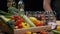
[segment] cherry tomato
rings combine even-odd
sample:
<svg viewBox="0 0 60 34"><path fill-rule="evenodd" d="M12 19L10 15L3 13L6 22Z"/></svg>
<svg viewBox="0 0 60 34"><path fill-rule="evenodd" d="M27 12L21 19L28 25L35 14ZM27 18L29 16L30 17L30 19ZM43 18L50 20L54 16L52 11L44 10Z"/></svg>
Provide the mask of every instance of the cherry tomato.
<svg viewBox="0 0 60 34"><path fill-rule="evenodd" d="M42 30L41 32L40 30L40 34L47 34L47 32L46 32Z"/></svg>
<svg viewBox="0 0 60 34"><path fill-rule="evenodd" d="M19 19L16 21L21 23L23 21Z"/></svg>
<svg viewBox="0 0 60 34"><path fill-rule="evenodd" d="M18 28L23 28L22 24L20 24L19 23Z"/></svg>
<svg viewBox="0 0 60 34"><path fill-rule="evenodd" d="M17 15L14 15L15 18L17 18Z"/></svg>
<svg viewBox="0 0 60 34"><path fill-rule="evenodd" d="M22 21L21 20L17 20L15 24L15 25L19 25Z"/></svg>
<svg viewBox="0 0 60 34"><path fill-rule="evenodd" d="M17 15L13 15L14 18L19 18L21 17Z"/></svg>
<svg viewBox="0 0 60 34"><path fill-rule="evenodd" d="M42 34L47 34L47 32L43 32Z"/></svg>
<svg viewBox="0 0 60 34"><path fill-rule="evenodd" d="M39 22L39 21L34 24L37 26L42 26L42 22Z"/></svg>
<svg viewBox="0 0 60 34"><path fill-rule="evenodd" d="M18 26L13 27L16 29L18 29Z"/></svg>
<svg viewBox="0 0 60 34"><path fill-rule="evenodd" d="M23 22L24 21L21 17L21 19L18 20L21 20Z"/></svg>
<svg viewBox="0 0 60 34"><path fill-rule="evenodd" d="M10 18L15 19L15 17L13 16Z"/></svg>
<svg viewBox="0 0 60 34"><path fill-rule="evenodd" d="M21 19L21 17L16 17L19 19Z"/></svg>
<svg viewBox="0 0 60 34"><path fill-rule="evenodd" d="M20 24L17 22L14 24L17 26Z"/></svg>

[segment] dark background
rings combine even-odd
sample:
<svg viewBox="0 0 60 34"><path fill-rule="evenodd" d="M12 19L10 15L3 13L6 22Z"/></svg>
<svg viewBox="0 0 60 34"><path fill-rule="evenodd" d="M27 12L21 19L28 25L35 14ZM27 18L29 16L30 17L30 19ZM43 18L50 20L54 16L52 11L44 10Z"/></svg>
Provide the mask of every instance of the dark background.
<svg viewBox="0 0 60 34"><path fill-rule="evenodd" d="M25 4L25 10L28 11L43 11L43 0L23 0ZM17 5L18 3L18 1L20 0L16 0Z"/></svg>
<svg viewBox="0 0 60 34"><path fill-rule="evenodd" d="M25 5L25 11L44 11L43 8L43 0L23 0ZM0 0L0 10L4 10L2 11L8 12L7 4L7 0ZM15 0L16 4L18 4L18 1L20 0ZM58 14L58 13L57 12L57 14ZM59 18L58 17L58 19L59 19Z"/></svg>
<svg viewBox="0 0 60 34"><path fill-rule="evenodd" d="M42 2L43 4L43 0L23 0L25 5L25 11L39 11L37 10L42 11L43 11L43 7ZM8 11L7 4L7 0L0 0L0 10L2 10L6 12ZM16 0L16 4L18 4L18 1L20 0Z"/></svg>
<svg viewBox="0 0 60 34"><path fill-rule="evenodd" d="M7 0L0 0L0 10L2 10L6 12L7 12Z"/></svg>

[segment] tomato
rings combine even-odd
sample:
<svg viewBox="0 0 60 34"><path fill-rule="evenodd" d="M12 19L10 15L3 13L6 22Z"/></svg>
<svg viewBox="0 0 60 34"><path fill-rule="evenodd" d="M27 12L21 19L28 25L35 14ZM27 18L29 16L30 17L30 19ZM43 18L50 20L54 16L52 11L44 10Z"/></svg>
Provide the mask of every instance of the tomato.
<svg viewBox="0 0 60 34"><path fill-rule="evenodd" d="M23 28L22 24L20 24L19 23L18 28Z"/></svg>
<svg viewBox="0 0 60 34"><path fill-rule="evenodd" d="M21 23L23 21L19 19L17 21Z"/></svg>
<svg viewBox="0 0 60 34"><path fill-rule="evenodd" d="M24 21L21 17L21 19L18 20L21 20L23 22Z"/></svg>
<svg viewBox="0 0 60 34"><path fill-rule="evenodd" d="M13 16L10 18L15 19L15 17Z"/></svg>
<svg viewBox="0 0 60 34"><path fill-rule="evenodd" d="M40 34L47 34L47 32L46 32L42 30L41 32L40 30Z"/></svg>
<svg viewBox="0 0 60 34"><path fill-rule="evenodd" d="M41 33L43 33L42 29L40 32Z"/></svg>
<svg viewBox="0 0 60 34"><path fill-rule="evenodd" d="M15 29L18 29L18 26L14 26Z"/></svg>
<svg viewBox="0 0 60 34"><path fill-rule="evenodd" d="M17 15L12 15L16 18L17 18Z"/></svg>
<svg viewBox="0 0 60 34"><path fill-rule="evenodd" d="M43 32L42 34L47 34L47 32Z"/></svg>
<svg viewBox="0 0 60 34"><path fill-rule="evenodd" d="M22 17L15 15L15 18L20 19Z"/></svg>
<svg viewBox="0 0 60 34"><path fill-rule="evenodd" d="M19 22L15 22L15 25L18 26L19 24Z"/></svg>
<svg viewBox="0 0 60 34"><path fill-rule="evenodd" d="M19 16L17 15L13 15L11 18L14 20L18 20L18 19L22 21L24 20Z"/></svg>
<svg viewBox="0 0 60 34"><path fill-rule="evenodd" d="M13 15L12 17L19 19L21 18L21 17L17 15Z"/></svg>
<svg viewBox="0 0 60 34"><path fill-rule="evenodd" d="M42 26L43 25L42 22L37 21L35 24L37 26Z"/></svg>
<svg viewBox="0 0 60 34"><path fill-rule="evenodd" d="M23 21L19 20L21 19L17 20L15 24L18 25Z"/></svg>

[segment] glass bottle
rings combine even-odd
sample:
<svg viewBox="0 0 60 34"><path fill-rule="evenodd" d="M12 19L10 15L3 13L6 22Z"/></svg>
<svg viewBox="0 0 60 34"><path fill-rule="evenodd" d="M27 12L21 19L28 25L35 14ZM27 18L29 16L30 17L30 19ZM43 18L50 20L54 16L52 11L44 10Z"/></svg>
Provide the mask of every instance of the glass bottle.
<svg viewBox="0 0 60 34"><path fill-rule="evenodd" d="M23 0L20 0L18 3L18 8L19 10L23 9L24 11L24 4Z"/></svg>
<svg viewBox="0 0 60 34"><path fill-rule="evenodd" d="M18 8L20 12L18 13L23 14L24 14L24 4L23 0L20 0L18 3Z"/></svg>
<svg viewBox="0 0 60 34"><path fill-rule="evenodd" d="M47 26L47 24L49 20L49 15L48 11L46 11L44 12L45 18L45 23Z"/></svg>
<svg viewBox="0 0 60 34"><path fill-rule="evenodd" d="M47 24L51 26L51 29L55 29L56 25L57 27L56 20L56 16L55 15L57 14L53 14L57 12L52 11L46 11L45 14L46 19L47 17L46 22Z"/></svg>
<svg viewBox="0 0 60 34"><path fill-rule="evenodd" d="M55 22L56 24L56 17L54 13L54 11L49 11L49 22Z"/></svg>
<svg viewBox="0 0 60 34"><path fill-rule="evenodd" d="M40 17L43 24L44 26L45 24L45 15L43 11L41 11L41 17Z"/></svg>
<svg viewBox="0 0 60 34"><path fill-rule="evenodd" d="M12 5L12 7L15 7L16 9L16 5L15 0L13 0Z"/></svg>

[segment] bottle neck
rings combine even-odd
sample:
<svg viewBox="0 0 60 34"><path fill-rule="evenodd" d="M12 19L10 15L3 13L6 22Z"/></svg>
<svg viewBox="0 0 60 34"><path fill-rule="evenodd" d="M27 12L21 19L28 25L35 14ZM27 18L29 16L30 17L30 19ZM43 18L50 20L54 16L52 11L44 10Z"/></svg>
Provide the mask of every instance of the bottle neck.
<svg viewBox="0 0 60 34"><path fill-rule="evenodd" d="M24 9L20 9L20 11L24 11Z"/></svg>
<svg viewBox="0 0 60 34"><path fill-rule="evenodd" d="M24 11L24 5L23 0L20 0L18 3L18 9L21 10L23 9Z"/></svg>
<svg viewBox="0 0 60 34"><path fill-rule="evenodd" d="M13 0L12 6L15 7L16 7L16 4Z"/></svg>

